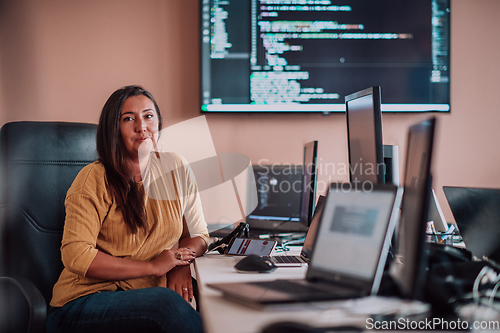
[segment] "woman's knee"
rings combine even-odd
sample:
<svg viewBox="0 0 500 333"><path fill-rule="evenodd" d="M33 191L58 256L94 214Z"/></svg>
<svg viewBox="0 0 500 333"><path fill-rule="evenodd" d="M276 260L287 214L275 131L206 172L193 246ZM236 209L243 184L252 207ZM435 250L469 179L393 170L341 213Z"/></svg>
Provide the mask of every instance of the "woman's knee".
<svg viewBox="0 0 500 333"><path fill-rule="evenodd" d="M159 288L149 288L142 293L141 300L136 304L143 309L138 310L145 316L150 317L151 320L161 323L161 325L177 332L202 332L202 325L201 318L198 312L187 302L181 296L171 289L157 287Z"/></svg>

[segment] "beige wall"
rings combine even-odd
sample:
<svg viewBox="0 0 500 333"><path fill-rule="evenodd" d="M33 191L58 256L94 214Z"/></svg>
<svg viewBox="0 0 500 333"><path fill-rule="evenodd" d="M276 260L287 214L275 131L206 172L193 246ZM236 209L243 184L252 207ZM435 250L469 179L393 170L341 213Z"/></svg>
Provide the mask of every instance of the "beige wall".
<svg viewBox="0 0 500 333"><path fill-rule="evenodd" d="M0 123L19 120L50 120L96 122L102 106L112 91L126 84L142 84L154 94L169 125L199 116L198 0L90 0L82 1L60 0L2 0L0 6ZM500 188L500 153L497 145L500 141L500 111L496 105L500 84L500 42L496 37L500 32L500 0L452 0L451 114L439 115L439 127L434 164L434 185L448 220L452 217L441 190L442 185L456 185ZM217 152L237 152L246 154L256 163L301 163L303 143L315 139L319 140L320 174L320 187L330 180L347 180L347 175L332 172L332 167L347 162L345 114L323 116L318 114L302 115L253 114L249 115L207 115ZM383 114L384 144L398 144L404 157L407 126L429 116L417 114Z"/></svg>

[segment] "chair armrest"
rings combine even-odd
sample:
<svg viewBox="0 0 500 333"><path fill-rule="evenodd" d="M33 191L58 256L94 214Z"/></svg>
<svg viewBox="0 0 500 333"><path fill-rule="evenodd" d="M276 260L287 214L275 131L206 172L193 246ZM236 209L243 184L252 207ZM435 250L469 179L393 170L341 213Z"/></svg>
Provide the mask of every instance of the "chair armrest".
<svg viewBox="0 0 500 333"><path fill-rule="evenodd" d="M13 309L9 307L17 306L21 302L19 299L22 295L29 308L29 323L27 329L27 333L41 333L45 332L45 326L47 311L47 306L44 297L35 285L28 279L20 277L12 277L0 276L0 294L4 294L0 299L0 308L10 309L9 313L18 309ZM17 314L12 314L15 318L11 317L7 320L11 325L16 326L16 321L23 316Z"/></svg>

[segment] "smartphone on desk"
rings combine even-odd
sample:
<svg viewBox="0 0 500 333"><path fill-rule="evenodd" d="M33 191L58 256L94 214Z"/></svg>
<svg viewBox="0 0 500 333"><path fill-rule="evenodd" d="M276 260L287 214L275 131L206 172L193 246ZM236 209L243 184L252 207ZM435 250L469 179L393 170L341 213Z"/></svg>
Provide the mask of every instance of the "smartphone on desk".
<svg viewBox="0 0 500 333"><path fill-rule="evenodd" d="M226 250L225 254L230 255L240 255L244 256L248 255L253 254L261 256L269 256L276 246L277 242L276 240L263 239L245 238L236 237L232 239L232 240Z"/></svg>

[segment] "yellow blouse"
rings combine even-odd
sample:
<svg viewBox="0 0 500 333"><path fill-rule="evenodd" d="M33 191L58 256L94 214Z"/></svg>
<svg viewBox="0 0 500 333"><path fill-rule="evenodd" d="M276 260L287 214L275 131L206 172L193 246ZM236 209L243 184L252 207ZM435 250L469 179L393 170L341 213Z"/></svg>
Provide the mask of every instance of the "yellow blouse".
<svg viewBox="0 0 500 333"><path fill-rule="evenodd" d="M125 222L121 211L106 184L104 166L99 162L90 163L80 171L67 193L65 202L66 214L61 251L64 268L53 290L53 295L50 305L56 307L62 306L68 302L82 296L101 291L114 291L119 287L125 290L159 286L166 287L166 276L150 276L120 281L105 281L85 276L88 268L98 250L117 257L148 261L154 258L165 249L171 249L183 236L201 237L208 243L208 233L194 176L186 161L180 155L169 153L162 153L162 162L169 165L167 171L175 191L170 191L170 196L158 195L158 191L150 191L154 186L158 186L158 179L152 180L155 173L143 175L144 183L154 185L143 187L143 182L138 183L144 193L145 187L148 195L144 195L149 229L146 234L141 228L134 234Z"/></svg>

